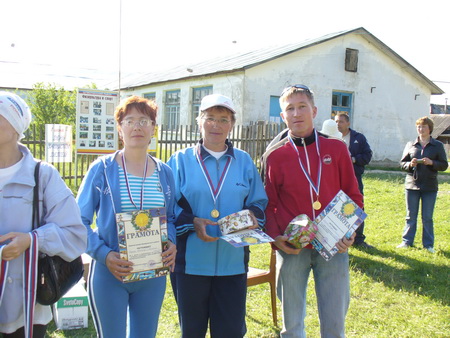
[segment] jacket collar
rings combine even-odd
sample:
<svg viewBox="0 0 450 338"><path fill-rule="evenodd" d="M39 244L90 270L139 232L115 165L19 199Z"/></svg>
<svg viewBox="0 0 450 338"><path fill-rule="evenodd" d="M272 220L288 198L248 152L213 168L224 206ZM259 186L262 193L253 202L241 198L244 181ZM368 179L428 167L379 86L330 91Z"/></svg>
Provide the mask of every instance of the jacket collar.
<svg viewBox="0 0 450 338"><path fill-rule="evenodd" d="M18 172L12 177L9 183L21 184L33 187L35 185L34 172L35 164L36 162L33 157L31 153L27 147L19 143L19 149L22 153L24 157L22 166Z"/></svg>
<svg viewBox="0 0 450 338"><path fill-rule="evenodd" d="M203 146L203 138L199 140L195 148L195 151L198 152L200 148L200 154L203 159L205 159L210 156L212 156ZM225 142L225 143L227 146L227 150L225 154L223 155L233 157L235 160L234 149L232 144L227 138Z"/></svg>
<svg viewBox="0 0 450 338"><path fill-rule="evenodd" d="M304 138L296 137L291 136L296 146L302 146L304 145L302 141L303 139L307 146L315 142L315 129L313 129L313 132L308 136Z"/></svg>
<svg viewBox="0 0 450 338"><path fill-rule="evenodd" d="M437 144L436 140L432 137L430 136L429 144L434 145L436 145ZM416 145L420 144L419 137L417 137L414 143L414 145Z"/></svg>
<svg viewBox="0 0 450 338"><path fill-rule="evenodd" d="M107 156L103 156L101 159L103 163L105 168L107 169L114 165L116 158L121 150L119 150L114 153ZM161 163L155 159L155 158L148 154L147 156L151 157L150 158L155 164L158 171L161 171Z"/></svg>

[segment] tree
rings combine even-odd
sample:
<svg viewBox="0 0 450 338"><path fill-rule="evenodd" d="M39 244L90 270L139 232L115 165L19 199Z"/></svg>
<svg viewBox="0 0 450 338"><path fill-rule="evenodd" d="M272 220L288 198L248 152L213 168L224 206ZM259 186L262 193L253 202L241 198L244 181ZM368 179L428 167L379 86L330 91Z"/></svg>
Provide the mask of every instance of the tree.
<svg viewBox="0 0 450 338"><path fill-rule="evenodd" d="M33 115L33 123L38 126L46 124L64 124L71 125L75 129L76 109L76 91L71 92L64 89L64 87L58 88L53 84L36 83L33 87L28 100L27 100Z"/></svg>

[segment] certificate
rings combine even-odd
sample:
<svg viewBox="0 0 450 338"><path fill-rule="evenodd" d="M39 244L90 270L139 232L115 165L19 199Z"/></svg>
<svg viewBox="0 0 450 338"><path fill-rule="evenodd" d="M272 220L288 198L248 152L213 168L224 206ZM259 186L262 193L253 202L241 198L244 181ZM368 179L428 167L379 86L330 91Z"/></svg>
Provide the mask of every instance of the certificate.
<svg viewBox="0 0 450 338"><path fill-rule="evenodd" d="M168 242L166 213L165 208L156 208L154 209L133 211L116 214L116 219L118 232L119 250L121 259L128 260L134 263L132 273L122 278L124 283L164 276L169 273L169 268L163 265L161 254Z"/></svg>
<svg viewBox="0 0 450 338"><path fill-rule="evenodd" d="M350 199L341 189L329 204L317 217L313 222L317 224L318 230L315 238L311 243L324 259L328 261L338 252L338 248L336 246L337 242L345 236L349 239L362 222L363 222L367 215L359 206Z"/></svg>
<svg viewBox="0 0 450 338"><path fill-rule="evenodd" d="M250 216L250 211L246 209L241 211L228 215L218 220L217 222L220 228L222 235L220 238L224 240L235 247L241 247L265 243L271 242L275 241L272 238L259 229L248 229L254 225L252 218Z"/></svg>
<svg viewBox="0 0 450 338"><path fill-rule="evenodd" d="M259 244L273 242L274 240L269 236L259 229L254 229L250 230L243 230L235 232L219 237L235 247L241 247Z"/></svg>

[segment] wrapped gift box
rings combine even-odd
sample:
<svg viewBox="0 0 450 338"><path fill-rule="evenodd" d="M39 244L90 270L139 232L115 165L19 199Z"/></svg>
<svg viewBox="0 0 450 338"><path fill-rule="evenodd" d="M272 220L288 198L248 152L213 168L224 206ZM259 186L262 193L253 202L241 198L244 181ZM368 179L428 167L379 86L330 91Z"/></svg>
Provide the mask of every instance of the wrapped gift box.
<svg viewBox="0 0 450 338"><path fill-rule="evenodd" d="M254 224L250 216L250 210L243 210L238 212L237 212L224 217L218 220L217 222L219 226L223 236L234 232L247 229L254 225Z"/></svg>
<svg viewBox="0 0 450 338"><path fill-rule="evenodd" d="M302 214L297 216L290 222L285 231L285 235L288 236L288 242L296 248L303 248L309 244L314 239L316 234L318 230L317 225L309 219L308 215Z"/></svg>

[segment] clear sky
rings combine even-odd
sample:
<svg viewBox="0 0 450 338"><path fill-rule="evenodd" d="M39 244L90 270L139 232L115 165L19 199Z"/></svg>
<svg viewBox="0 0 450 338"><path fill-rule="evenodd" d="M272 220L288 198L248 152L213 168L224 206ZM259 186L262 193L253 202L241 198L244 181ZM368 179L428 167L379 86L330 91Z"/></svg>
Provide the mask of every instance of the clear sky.
<svg viewBox="0 0 450 338"><path fill-rule="evenodd" d="M161 70L192 62L201 61L218 56L255 48L301 41L344 30L363 27L382 41L446 92L442 97L432 97L432 102L444 104L445 98L450 98L450 0L415 1L411 0L381 0L375 1L353 0L287 0L283 1L263 0L171 0L83 0L73 1L49 0L15 0L2 3L2 17L0 21L0 62L15 62L25 65L43 64L74 69L86 68L119 74L119 63L121 73Z"/></svg>

